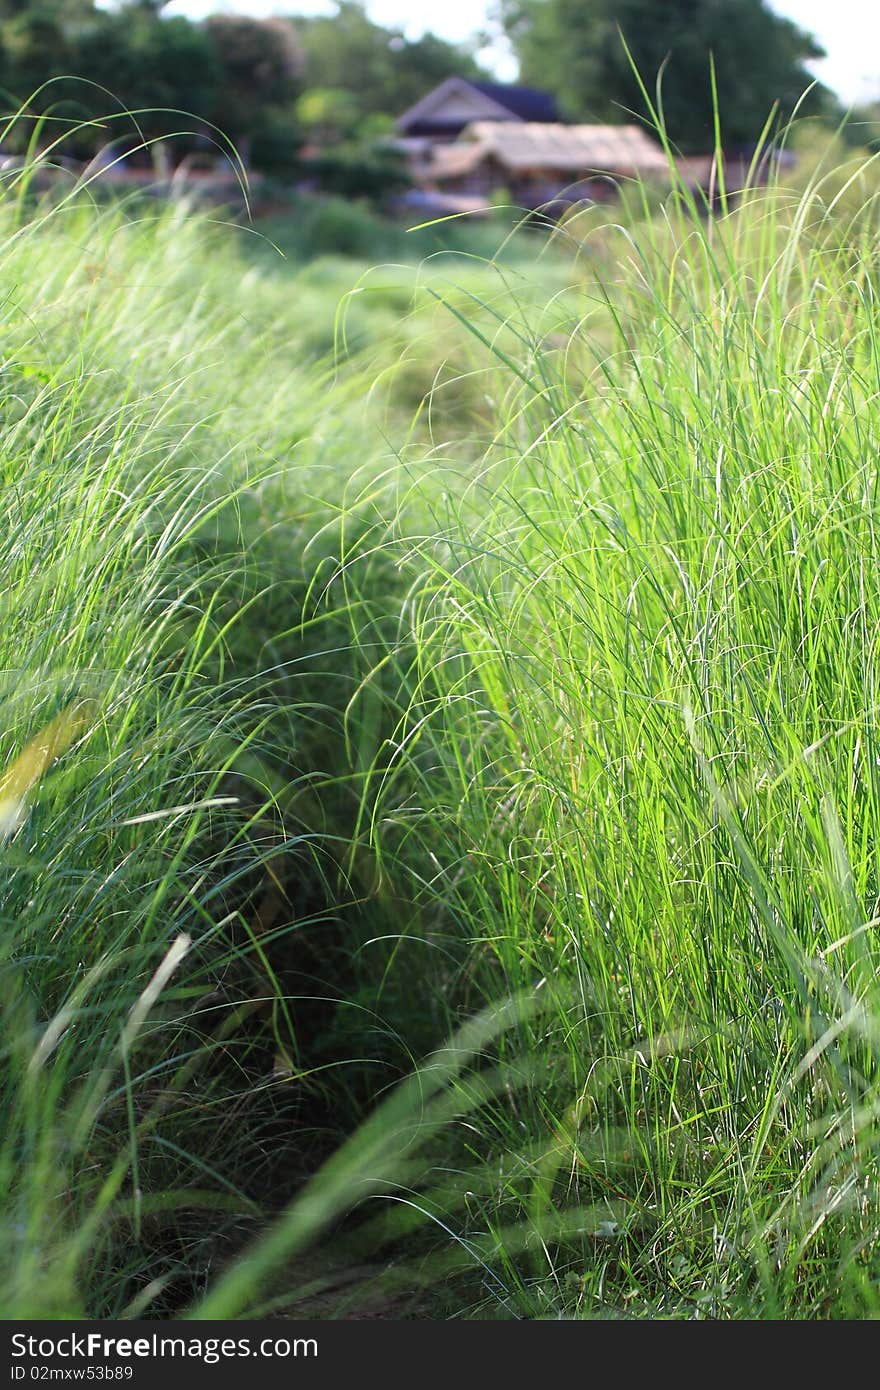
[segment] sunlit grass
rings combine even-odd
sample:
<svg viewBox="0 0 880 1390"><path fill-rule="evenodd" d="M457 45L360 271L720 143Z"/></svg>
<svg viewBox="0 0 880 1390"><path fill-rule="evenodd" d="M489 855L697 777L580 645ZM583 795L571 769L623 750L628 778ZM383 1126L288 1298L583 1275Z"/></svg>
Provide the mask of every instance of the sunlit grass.
<svg viewBox="0 0 880 1390"><path fill-rule="evenodd" d="M498 1230L493 1267L508 1265L502 1216L538 1243L531 1263L513 1259L522 1307L565 1315L862 1316L876 1312L878 1024L877 965L877 602L878 310L874 282L878 217L876 194L843 219L817 182L801 193L770 184L710 218L672 197L666 214L629 230L589 292L605 309L597 324L573 323L565 371L547 357L504 364L517 379L486 464L437 506L429 538L412 541L426 574L411 603L415 653L405 682L413 694L375 768L374 842L387 863L410 867L424 918L438 912L451 939L471 941L470 998L536 986L559 1000L555 1024L545 1014L529 1045L553 1068L556 1080L493 1110L472 1152L522 1156L529 1137L544 1132L547 1145L474 1205L465 1230ZM601 1237L570 1238L577 1213L607 1205Z"/></svg>

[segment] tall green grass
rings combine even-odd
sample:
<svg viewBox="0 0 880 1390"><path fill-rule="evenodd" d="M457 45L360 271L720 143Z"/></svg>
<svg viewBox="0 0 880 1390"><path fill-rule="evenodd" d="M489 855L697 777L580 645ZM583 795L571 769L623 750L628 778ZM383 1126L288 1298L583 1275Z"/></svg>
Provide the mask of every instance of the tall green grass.
<svg viewBox="0 0 880 1390"><path fill-rule="evenodd" d="M554 1077L491 1112L474 1150L504 1157L495 1188L475 1203L465 1230L498 1231L494 1259L507 1268L505 1226L532 1228L534 1259L513 1264L520 1307L569 1316L872 1316L877 1312L878 902L877 846L878 408L877 195L846 201L873 173L866 165L843 176L834 168L795 192L774 179L711 216L675 188L662 217L600 235L591 310L571 330L562 359L520 357L484 470L467 471L429 536L411 541L426 574L411 607L416 642L409 701L387 750L372 824L386 861L407 864L424 907L441 907L452 934L471 941L471 998L535 987L555 1002L528 1043ZM556 1232L586 1213L583 1239Z"/></svg>
<svg viewBox="0 0 880 1390"><path fill-rule="evenodd" d="M16 177L0 210L0 270L6 301L0 432L4 477L1 768L3 1069L0 1108L4 1316L162 1315L187 1306L221 1265L276 1213L366 1112L376 1095L440 1040L434 1019L402 1032L376 1005L374 980L356 956L363 939L386 938L404 907L392 892L380 892L361 817L363 784L385 728L372 670L378 647L396 644L407 579L380 545L399 506L401 463L388 431L428 438L411 414L442 369L451 341L408 314L419 278L450 287L444 270L401 269L357 283L362 268L314 270L255 264L248 235L179 206L101 205L65 184L42 202ZM356 549L370 599L349 592L340 560ZM398 396L384 379L405 350L410 383ZM373 626L352 642L355 610Z"/></svg>
<svg viewBox="0 0 880 1390"><path fill-rule="evenodd" d="M272 782L295 783L309 728L290 695L279 700L277 660L255 618L271 599L286 616L270 636L297 626L296 595L306 587L298 556L313 527L320 448L300 449L327 381L321 369L306 373L276 350L274 373L264 366L284 330L266 283L248 283L248 266L179 207L145 219L73 204L27 215L10 199L0 249L5 297L2 416L3 504L0 650L3 713L2 1031L3 1308L7 1316L167 1310L200 1286L218 1240L253 1220L274 1180L276 1134L294 1123L295 1107L276 1096L308 1093L289 1007L267 953L275 936L324 913L321 872L306 825L285 823ZM268 575L256 546L271 543L287 558L280 574ZM291 1140L286 1167L308 1171L308 1141ZM279 891L296 904L282 915L270 908ZM295 341L297 308L291 302L283 321ZM281 519L272 510L291 491L297 499Z"/></svg>
<svg viewBox="0 0 880 1390"><path fill-rule="evenodd" d="M0 207L0 272L8 295L0 440L4 472L2 820L2 1225L6 1316L406 1312L488 1317L869 1317L878 1311L877 693L878 213L871 162L845 171L832 162L707 208L675 184L661 205L631 189L617 222L584 209L540 259L507 249L495 264L441 255L410 269L281 264L178 206L148 216L73 200L46 216Z"/></svg>

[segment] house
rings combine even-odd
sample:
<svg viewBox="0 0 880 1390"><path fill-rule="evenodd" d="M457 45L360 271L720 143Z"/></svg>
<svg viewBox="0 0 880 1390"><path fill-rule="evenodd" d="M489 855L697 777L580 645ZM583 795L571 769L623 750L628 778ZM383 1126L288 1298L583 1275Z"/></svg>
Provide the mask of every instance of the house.
<svg viewBox="0 0 880 1390"><path fill-rule="evenodd" d="M425 141L433 143L451 141L457 138L467 126L477 121L516 121L534 123L559 123L561 119L553 95L524 86L478 82L451 76L400 116L396 123L401 139L407 143Z"/></svg>
<svg viewBox="0 0 880 1390"><path fill-rule="evenodd" d="M394 146L406 155L414 181L418 184L422 183L423 168L430 160L435 149L458 139L467 127L476 122L558 123L561 119L554 99L549 93L522 86L473 81L451 76L400 116L396 123L398 134Z"/></svg>
<svg viewBox="0 0 880 1390"><path fill-rule="evenodd" d="M471 199L475 208L501 192L506 200L519 207L560 209L582 199L607 200L614 192L614 180L668 176L668 162L661 148L640 126L570 125L537 122L482 120L469 124L456 142L434 146L420 167L418 181L422 189L453 200Z"/></svg>
<svg viewBox="0 0 880 1390"><path fill-rule="evenodd" d="M427 216L483 210L499 192L504 200L522 208L558 210L587 197L598 201L613 196L613 179L668 175L667 159L658 145L640 126L566 125L561 119L552 94L522 86L476 82L452 76L398 117L395 147L406 155L414 188L401 200Z"/></svg>

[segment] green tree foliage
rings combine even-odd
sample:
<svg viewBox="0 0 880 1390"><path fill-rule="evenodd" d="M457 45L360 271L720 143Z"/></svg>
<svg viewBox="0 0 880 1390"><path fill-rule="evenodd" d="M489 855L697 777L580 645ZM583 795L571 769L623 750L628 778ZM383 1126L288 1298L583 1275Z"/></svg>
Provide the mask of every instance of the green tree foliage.
<svg viewBox="0 0 880 1390"><path fill-rule="evenodd" d="M0 13L0 75L8 112L23 104L33 116L48 115L59 121L88 121L126 111L138 113L137 123L149 140L180 131L198 132L200 115L214 106L222 72L205 29L181 17L159 21L157 9L137 1L114 10L99 9L89 0L63 0L59 3L5 1ZM123 126L103 122L73 135L68 152L86 154L122 133ZM17 127L18 144L26 138L27 121ZM132 121L129 133L137 131Z"/></svg>
<svg viewBox="0 0 880 1390"><path fill-rule="evenodd" d="M648 89L652 90L662 68L663 111L671 138L684 150L705 150L713 144L713 105L710 77L710 53L714 59L724 142L735 145L754 142L775 102L783 116L791 112L812 80L803 63L823 54L813 38L791 21L775 14L760 0L594 0L501 0L501 20L520 60L523 80L555 91L570 117L619 122L630 112L645 114L645 104L620 37L622 32ZM809 98L807 108L816 109L829 96L822 88Z"/></svg>
<svg viewBox="0 0 880 1390"><path fill-rule="evenodd" d="M410 41L400 29L385 28L373 22L357 0L341 0L333 17L296 17L305 64L305 90L296 110L307 140L321 149L310 153L304 173L322 189L349 198L383 199L409 182L405 167L398 154L381 142L394 131L394 117L451 75L479 78L486 75L468 52L429 33Z"/></svg>
<svg viewBox="0 0 880 1390"><path fill-rule="evenodd" d="M258 20L236 15L217 14L209 17L204 26L220 69L220 78L213 115L214 122L236 142L243 157L261 167L280 171L295 166L300 139L295 104L302 88L304 60L297 33L290 21L281 18Z"/></svg>
<svg viewBox="0 0 880 1390"><path fill-rule="evenodd" d="M101 92L78 91L79 100L99 115L114 108L106 93L111 94L127 109L138 113L137 120L146 135L153 138L180 132L198 131L201 118L214 109L223 72L205 29L181 17L161 20L145 6L138 5L125 12L99 14L76 35L73 71L80 77L100 85Z"/></svg>
<svg viewBox="0 0 880 1390"><path fill-rule="evenodd" d="M8 113L25 102L32 116L87 123L67 145L69 152L86 156L124 133L124 124L97 121L112 112L136 112L139 128L150 141L174 135L177 155L204 143L213 125L230 138L254 169L291 175L300 169L303 141L321 149L307 172L325 186L353 196L369 196L402 183L400 162L380 141L393 130L393 117L450 75L483 76L472 56L430 34L414 41L372 22L359 2L343 0L333 18L259 19L222 12L202 22L165 14L166 0L118 0L112 5L89 0L0 0L0 84ZM25 144L33 126L25 119L6 142L7 149Z"/></svg>
<svg viewBox="0 0 880 1390"><path fill-rule="evenodd" d="M31 14L53 15L59 21L75 20L92 14L95 8L94 0L0 0L0 21L18 18Z"/></svg>
<svg viewBox="0 0 880 1390"><path fill-rule="evenodd" d="M123 111L137 112L137 126L149 141L175 134L178 154L199 145L215 125L262 169L289 169L295 165L300 139L294 104L301 90L302 54L292 24L280 19L260 20L223 14L200 25L184 17L163 17L164 0L129 0L111 9L99 8L90 0L0 0L0 78L11 110L24 101L34 116L49 114L58 120L85 121ZM70 152L86 155L123 132L124 125L104 123L78 132L69 143ZM17 144L27 140L28 122L19 123ZM127 131L136 135L134 122Z"/></svg>
<svg viewBox="0 0 880 1390"><path fill-rule="evenodd" d="M348 198L363 198L370 201L382 202L392 193L402 190L411 183L404 162L396 150L380 145L368 147L359 142L340 142L309 158L304 165L304 172L321 190Z"/></svg>
<svg viewBox="0 0 880 1390"><path fill-rule="evenodd" d="M3 86L12 91L13 99L23 100L35 93L50 79L71 72L74 59L73 49L61 17L48 6L18 7L6 2L7 16L0 27L0 42L2 46L2 68ZM45 107L49 101L48 97L37 105Z"/></svg>
<svg viewBox="0 0 880 1390"><path fill-rule="evenodd" d="M296 18L304 55L306 80L309 88L354 91L362 114L381 113L399 114L440 82L453 75L476 78L487 76L466 50L428 33L416 40L408 40L400 29L385 28L370 20L361 4L350 0L341 0L333 17Z"/></svg>
<svg viewBox="0 0 880 1390"><path fill-rule="evenodd" d="M357 97L353 92L339 88L312 87L307 89L297 101L297 115L305 132L309 138L321 143L333 143L353 137L362 118Z"/></svg>

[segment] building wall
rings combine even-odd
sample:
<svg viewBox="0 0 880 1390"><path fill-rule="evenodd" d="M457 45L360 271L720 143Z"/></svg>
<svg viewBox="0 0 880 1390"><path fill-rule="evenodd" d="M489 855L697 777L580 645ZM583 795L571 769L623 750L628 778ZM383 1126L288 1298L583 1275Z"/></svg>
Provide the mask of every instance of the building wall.
<svg viewBox="0 0 880 1390"><path fill-rule="evenodd" d="M476 168L461 176L442 181L442 189L455 193L487 199L498 190L504 190L514 204L524 207L535 208L548 204L560 202L568 204L585 199L600 202L610 201L614 198L613 174L604 179L589 175L579 179L569 171L540 169L511 173L493 159L484 159Z"/></svg>

